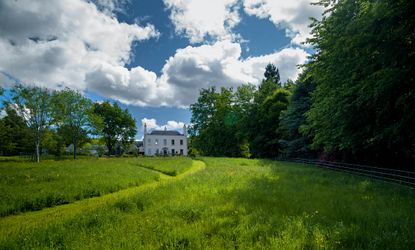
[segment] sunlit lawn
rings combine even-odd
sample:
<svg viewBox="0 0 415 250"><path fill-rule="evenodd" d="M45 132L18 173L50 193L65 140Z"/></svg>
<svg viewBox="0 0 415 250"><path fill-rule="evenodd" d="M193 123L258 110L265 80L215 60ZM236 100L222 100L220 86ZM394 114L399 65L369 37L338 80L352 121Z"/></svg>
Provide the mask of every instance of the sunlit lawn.
<svg viewBox="0 0 415 250"><path fill-rule="evenodd" d="M218 158L201 158L207 165L195 160L192 166L186 168L187 172L176 177L163 177L157 182L127 189L112 194L16 216L8 216L0 219L0 245L4 248L57 248L100 249L104 248L157 249L185 248L192 249L311 249L412 249L415 244L415 192L407 188L350 175L298 164L257 160ZM115 174L123 166L115 167L119 159L114 160L113 180L117 181ZM102 165L102 161L96 160L89 163ZM142 178L141 173L132 178ZM157 163L163 159L153 159ZM136 171L152 171L144 169Z"/></svg>

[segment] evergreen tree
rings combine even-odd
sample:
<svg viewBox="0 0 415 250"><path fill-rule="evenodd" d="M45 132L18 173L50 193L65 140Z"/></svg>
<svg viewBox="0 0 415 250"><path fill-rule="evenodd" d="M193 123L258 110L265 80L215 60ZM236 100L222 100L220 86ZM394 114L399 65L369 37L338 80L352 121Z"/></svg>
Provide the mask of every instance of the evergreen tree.
<svg viewBox="0 0 415 250"><path fill-rule="evenodd" d="M305 71L299 78L294 85L291 86L293 92L289 100L289 104L286 111L283 111L280 117L280 128L281 138L280 142L281 146L281 150L284 156L292 158L295 157L314 157L315 153L310 148L311 141L310 138L300 133L301 126L306 123L305 113L310 110L311 102L311 95L315 88L315 84Z"/></svg>

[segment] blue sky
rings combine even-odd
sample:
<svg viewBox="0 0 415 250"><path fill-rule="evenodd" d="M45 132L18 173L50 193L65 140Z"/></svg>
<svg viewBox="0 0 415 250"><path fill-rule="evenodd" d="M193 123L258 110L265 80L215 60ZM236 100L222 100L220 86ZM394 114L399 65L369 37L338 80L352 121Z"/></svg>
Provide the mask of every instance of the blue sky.
<svg viewBox="0 0 415 250"><path fill-rule="evenodd" d="M138 123L137 139L142 137L142 122L146 120L150 128L160 128L166 125L170 129L177 129L190 122L191 114L187 107L196 100L200 89L212 86L235 87L248 82L257 84L261 81L264 67L269 63L274 63L280 70L282 80L295 79L300 72L296 65L305 63L312 50L302 43L310 34L308 16L320 17L322 8L310 5L311 0L294 0L290 1L274 0L160 0L144 1L122 0L85 0L39 1L21 0L0 2L0 85L7 89L17 82L42 86L52 89L68 87L77 89L93 100L114 100L129 110Z"/></svg>

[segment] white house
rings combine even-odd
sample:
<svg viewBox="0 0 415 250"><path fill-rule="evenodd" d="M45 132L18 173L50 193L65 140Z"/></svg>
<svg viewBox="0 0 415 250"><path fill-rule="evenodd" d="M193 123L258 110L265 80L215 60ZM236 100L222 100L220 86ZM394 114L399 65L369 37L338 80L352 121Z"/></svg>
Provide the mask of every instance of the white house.
<svg viewBox="0 0 415 250"><path fill-rule="evenodd" d="M183 128L184 133L182 134L177 131L167 130L166 129L162 130L154 130L147 134L147 127L144 123L144 137L143 141L144 145L144 154L148 156L161 155L181 155L188 156L188 147L186 127L185 124Z"/></svg>

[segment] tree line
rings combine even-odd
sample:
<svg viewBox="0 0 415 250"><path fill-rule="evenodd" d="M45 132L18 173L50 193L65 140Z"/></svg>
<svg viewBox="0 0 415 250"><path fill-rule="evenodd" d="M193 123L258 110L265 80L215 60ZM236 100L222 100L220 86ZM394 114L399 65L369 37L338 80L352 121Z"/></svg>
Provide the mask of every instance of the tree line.
<svg viewBox="0 0 415 250"><path fill-rule="evenodd" d="M136 123L127 109L123 109L116 103L105 101L101 103L90 100L77 91L67 88L60 90L51 91L45 88L33 86L17 85L11 89L7 98L4 94L4 90L0 88L0 94L4 96L4 116L0 121L0 154L5 155L17 155L23 152L34 155L37 162L39 162L43 150L47 149L51 153L59 157L70 144L73 148L73 158L76 159L79 148L86 143L93 141L97 142L101 141L105 144L108 155L125 152L133 141L136 133Z"/></svg>
<svg viewBox="0 0 415 250"><path fill-rule="evenodd" d="M326 11L321 20L312 19L312 38L307 41L315 51L306 64L302 66L302 73L295 82L280 83L278 68L270 64L266 68L263 81L257 86L245 84L235 89L222 88L218 90L213 87L201 90L197 102L191 105L192 114L191 143L193 152L205 155L222 156L267 157L311 157L329 160L387 166L392 168L411 166L415 158L415 26L415 1L395 0L323 0L316 4L325 6Z"/></svg>

